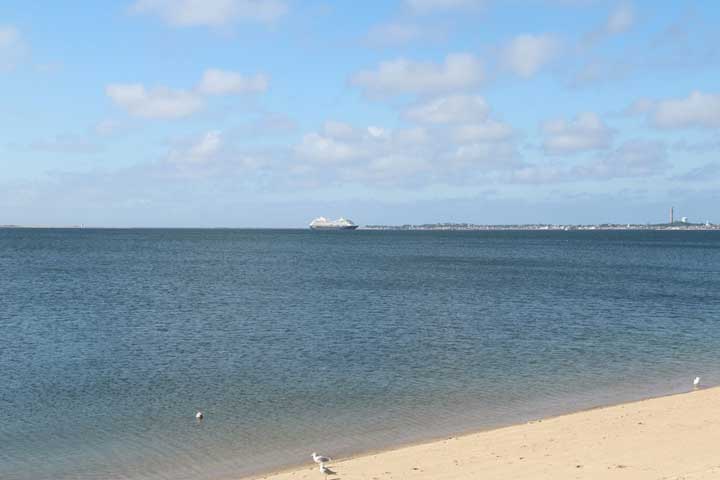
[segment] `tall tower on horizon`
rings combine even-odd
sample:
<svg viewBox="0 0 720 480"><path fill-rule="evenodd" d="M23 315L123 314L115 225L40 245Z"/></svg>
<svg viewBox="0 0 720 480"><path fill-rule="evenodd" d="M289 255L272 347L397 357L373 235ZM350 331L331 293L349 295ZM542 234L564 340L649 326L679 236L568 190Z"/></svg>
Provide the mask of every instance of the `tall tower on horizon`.
<svg viewBox="0 0 720 480"><path fill-rule="evenodd" d="M674 220L674 207L671 207L670 210L670 224L673 224Z"/></svg>

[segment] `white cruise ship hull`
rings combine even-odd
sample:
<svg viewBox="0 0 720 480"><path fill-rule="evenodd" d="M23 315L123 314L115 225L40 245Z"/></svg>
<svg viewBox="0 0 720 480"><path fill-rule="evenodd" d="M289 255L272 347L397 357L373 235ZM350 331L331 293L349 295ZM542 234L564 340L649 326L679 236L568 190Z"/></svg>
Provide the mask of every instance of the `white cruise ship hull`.
<svg viewBox="0 0 720 480"><path fill-rule="evenodd" d="M356 225L351 225L347 226L310 226L310 229L315 230L354 230L358 228L358 226Z"/></svg>

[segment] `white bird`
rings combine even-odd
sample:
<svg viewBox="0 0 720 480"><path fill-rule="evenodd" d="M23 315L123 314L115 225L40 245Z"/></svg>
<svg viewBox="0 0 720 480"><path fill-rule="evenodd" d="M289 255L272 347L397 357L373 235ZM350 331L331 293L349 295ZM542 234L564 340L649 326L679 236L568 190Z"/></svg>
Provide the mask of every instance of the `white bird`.
<svg viewBox="0 0 720 480"><path fill-rule="evenodd" d="M694 378L693 384L694 388L698 388L700 383L700 378L699 376Z"/></svg>
<svg viewBox="0 0 720 480"><path fill-rule="evenodd" d="M313 451L312 456L312 457L315 463L320 464L322 467L322 464L329 462L333 459L332 458L325 456L317 455L317 453Z"/></svg>
<svg viewBox="0 0 720 480"><path fill-rule="evenodd" d="M198 411L195 416L197 420L201 420L205 417L204 416L203 412L199 411Z"/></svg>

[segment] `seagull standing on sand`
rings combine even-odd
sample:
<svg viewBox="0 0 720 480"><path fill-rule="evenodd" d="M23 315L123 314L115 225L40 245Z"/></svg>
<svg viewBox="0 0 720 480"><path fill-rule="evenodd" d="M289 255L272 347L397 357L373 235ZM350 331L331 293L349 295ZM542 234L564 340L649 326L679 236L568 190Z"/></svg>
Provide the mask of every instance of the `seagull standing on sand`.
<svg viewBox="0 0 720 480"><path fill-rule="evenodd" d="M312 456L312 457L315 463L319 464L324 469L323 464L331 461L333 459L332 458L325 456L317 455L317 453L313 451Z"/></svg>
<svg viewBox="0 0 720 480"><path fill-rule="evenodd" d="M698 388L700 384L700 377L698 376L694 378L693 384L694 388Z"/></svg>

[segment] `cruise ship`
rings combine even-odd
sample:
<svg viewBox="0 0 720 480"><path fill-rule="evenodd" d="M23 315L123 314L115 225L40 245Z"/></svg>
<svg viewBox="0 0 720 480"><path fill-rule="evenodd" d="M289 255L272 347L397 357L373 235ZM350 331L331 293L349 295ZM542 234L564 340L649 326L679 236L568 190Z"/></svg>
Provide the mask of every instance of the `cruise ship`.
<svg viewBox="0 0 720 480"><path fill-rule="evenodd" d="M310 229L317 230L354 230L358 228L356 224L350 220L343 218L342 217L336 220L330 220L324 217L318 217L312 221L309 225Z"/></svg>

